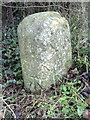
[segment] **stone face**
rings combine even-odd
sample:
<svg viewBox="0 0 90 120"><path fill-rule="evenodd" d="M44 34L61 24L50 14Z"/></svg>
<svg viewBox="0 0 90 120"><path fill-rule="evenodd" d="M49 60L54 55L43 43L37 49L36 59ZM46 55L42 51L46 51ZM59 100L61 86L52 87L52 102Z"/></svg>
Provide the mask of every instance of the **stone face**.
<svg viewBox="0 0 90 120"><path fill-rule="evenodd" d="M19 25L17 30L18 32L18 36L20 49L21 61L23 74L24 82L26 88L30 88L31 91L35 91L44 88L49 88L51 84L53 84L60 79L61 76L66 73L70 66L71 66L72 56L71 48L70 35L69 25L66 19L60 16L61 15L57 12L52 12L54 11L50 12L43 12L30 15L25 18L24 19Z"/></svg>

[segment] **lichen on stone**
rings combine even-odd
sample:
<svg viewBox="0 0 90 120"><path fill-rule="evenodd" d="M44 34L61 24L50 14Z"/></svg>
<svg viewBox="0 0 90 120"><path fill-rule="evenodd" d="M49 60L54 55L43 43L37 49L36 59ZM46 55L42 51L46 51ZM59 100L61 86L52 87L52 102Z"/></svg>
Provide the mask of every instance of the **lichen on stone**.
<svg viewBox="0 0 90 120"><path fill-rule="evenodd" d="M58 80L64 73L65 75L67 71L71 65L72 57L71 47L70 34L69 25L66 19L59 14L60 13L55 12L51 11L53 12L44 12L33 14L28 16L22 21L18 27L18 35L20 50L20 52L22 67L24 82L26 88L30 88L32 92L33 91L38 90L42 88L48 88Z"/></svg>

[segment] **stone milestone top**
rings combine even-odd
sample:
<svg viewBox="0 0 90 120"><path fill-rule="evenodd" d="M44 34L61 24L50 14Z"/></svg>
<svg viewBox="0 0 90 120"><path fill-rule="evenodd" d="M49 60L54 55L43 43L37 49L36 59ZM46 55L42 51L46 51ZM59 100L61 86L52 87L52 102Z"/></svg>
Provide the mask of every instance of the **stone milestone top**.
<svg viewBox="0 0 90 120"><path fill-rule="evenodd" d="M20 53L21 59L22 69L25 87L31 89L29 90L34 91L45 88L47 89L48 88L57 81L60 80L60 77L65 74L71 65L72 59L71 44L70 37L70 33L68 21L57 12L52 12L54 11L50 12L42 12L33 14L26 17L19 25L17 30L18 32L18 36L20 49Z"/></svg>

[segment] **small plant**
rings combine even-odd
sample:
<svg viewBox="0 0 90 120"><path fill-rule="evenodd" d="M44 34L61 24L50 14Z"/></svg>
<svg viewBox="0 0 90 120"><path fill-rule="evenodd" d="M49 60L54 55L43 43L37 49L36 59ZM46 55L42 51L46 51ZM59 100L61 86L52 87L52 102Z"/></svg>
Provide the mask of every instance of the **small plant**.
<svg viewBox="0 0 90 120"><path fill-rule="evenodd" d="M85 68L87 70L85 70L88 74L89 70L89 64L90 66L89 62L88 57L86 54L84 57L80 57L77 59L75 58L74 60L77 68L82 69L80 68Z"/></svg>
<svg viewBox="0 0 90 120"><path fill-rule="evenodd" d="M72 118L74 119L82 117L82 114L85 109L88 105L85 101L85 98L81 95L80 94L81 87L80 86L76 87L78 83L79 85L80 83L80 81L77 81L75 80L71 82L66 81L68 82L64 83L59 87L58 88L59 92L60 90L60 95L49 97L48 98L46 101L46 102L39 103L38 106L39 107L43 109L44 109L45 112L46 110L46 116L53 117L51 118L56 117L61 118L59 117L68 118Z"/></svg>
<svg viewBox="0 0 90 120"><path fill-rule="evenodd" d="M83 97L81 97L81 95L79 93L81 89L79 86L78 88L74 86L77 86L77 84L80 84L80 81L75 81L75 80L71 82L65 82L67 83L63 85L62 84L60 88L62 92L61 102L63 106L62 112L66 117L69 116L74 117L75 116L79 117L78 116L82 117L81 116L85 108L88 106L87 103L83 102L85 101Z"/></svg>

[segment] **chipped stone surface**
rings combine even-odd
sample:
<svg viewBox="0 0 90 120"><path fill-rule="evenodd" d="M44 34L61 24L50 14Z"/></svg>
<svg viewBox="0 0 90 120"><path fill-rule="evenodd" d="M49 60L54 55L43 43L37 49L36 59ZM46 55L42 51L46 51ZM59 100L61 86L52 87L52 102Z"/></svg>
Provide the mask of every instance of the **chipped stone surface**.
<svg viewBox="0 0 90 120"><path fill-rule="evenodd" d="M54 83L64 74L66 74L67 71L71 65L72 58L71 45L70 38L70 34L69 25L67 21L63 16L62 18L58 12L40 12L42 13L38 13L27 16L19 25L17 31L18 29L18 35L20 50L21 59L23 75L25 86L26 88L30 88L32 92L40 89L42 88L46 88L50 87L50 85Z"/></svg>

